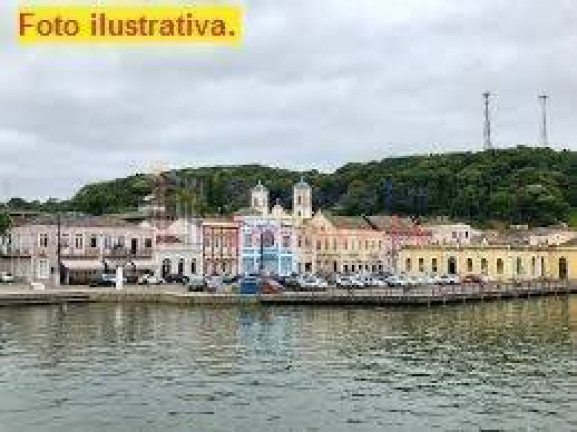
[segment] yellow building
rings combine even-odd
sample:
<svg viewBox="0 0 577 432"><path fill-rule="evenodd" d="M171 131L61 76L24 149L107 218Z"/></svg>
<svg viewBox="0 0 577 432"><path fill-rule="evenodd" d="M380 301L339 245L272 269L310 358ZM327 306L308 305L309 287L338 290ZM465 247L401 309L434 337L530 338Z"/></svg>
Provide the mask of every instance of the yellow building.
<svg viewBox="0 0 577 432"><path fill-rule="evenodd" d="M499 245L466 245L456 246L444 245L410 246L403 248L399 255L399 271L410 275L429 274L456 274L461 276L472 275L485 275L492 281L523 280L530 280L542 278L555 279L568 279L577 278L577 245L570 242L564 245L554 246L521 246Z"/></svg>
<svg viewBox="0 0 577 432"><path fill-rule="evenodd" d="M381 232L374 227L364 217L332 216L318 211L313 218L307 221L299 230L297 241L298 272L329 273L343 273L378 272L384 269L384 258L383 253L385 245L383 244Z"/></svg>

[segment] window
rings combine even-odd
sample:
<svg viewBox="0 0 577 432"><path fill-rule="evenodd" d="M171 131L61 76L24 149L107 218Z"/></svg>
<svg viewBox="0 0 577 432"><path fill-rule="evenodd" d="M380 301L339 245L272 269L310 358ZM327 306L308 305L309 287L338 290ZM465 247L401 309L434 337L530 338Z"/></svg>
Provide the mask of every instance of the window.
<svg viewBox="0 0 577 432"><path fill-rule="evenodd" d="M488 261L486 258L482 258L481 263L481 271L484 275L488 274Z"/></svg>
<svg viewBox="0 0 577 432"><path fill-rule="evenodd" d="M432 258L431 265L432 271L433 273L437 273L438 271L438 262L437 258Z"/></svg>
<svg viewBox="0 0 577 432"><path fill-rule="evenodd" d="M152 248L152 239L150 238L146 238L145 241L145 248Z"/></svg>
<svg viewBox="0 0 577 432"><path fill-rule="evenodd" d="M369 248L369 242L367 239L365 242L365 250L368 250Z"/></svg>
<svg viewBox="0 0 577 432"><path fill-rule="evenodd" d="M329 250L330 246L329 239L327 239L329 238L325 239L325 250Z"/></svg>
<svg viewBox="0 0 577 432"><path fill-rule="evenodd" d="M382 250L382 241L378 241L378 249L381 250Z"/></svg>
<svg viewBox="0 0 577 432"><path fill-rule="evenodd" d="M336 250L337 248L337 241L334 237L332 241L333 250Z"/></svg>
<svg viewBox="0 0 577 432"><path fill-rule="evenodd" d="M321 250L322 247L321 242L322 241L318 240L316 242L316 248L317 250Z"/></svg>
<svg viewBox="0 0 577 432"><path fill-rule="evenodd" d="M61 237L61 247L66 248L68 248L70 245L70 238L69 234L62 234Z"/></svg>
<svg viewBox="0 0 577 432"><path fill-rule="evenodd" d="M519 256L516 261L516 271L517 275L519 275L523 274L523 265L522 260Z"/></svg>
<svg viewBox="0 0 577 432"><path fill-rule="evenodd" d="M104 246L106 249L110 249L112 246L112 237L110 235L106 235L104 239Z"/></svg>
<svg viewBox="0 0 577 432"><path fill-rule="evenodd" d="M302 238L300 235L298 238L298 247L301 248L302 246Z"/></svg>
<svg viewBox="0 0 577 432"><path fill-rule="evenodd" d="M411 259L409 258L407 258L405 262L405 270L408 272L412 271L411 270Z"/></svg>
<svg viewBox="0 0 577 432"><path fill-rule="evenodd" d="M204 238L204 246L206 247L210 247L211 244L210 239L208 236Z"/></svg>
<svg viewBox="0 0 577 432"><path fill-rule="evenodd" d="M287 235L284 235L282 239L282 247L285 248L290 248L291 242L291 237Z"/></svg>
<svg viewBox="0 0 577 432"><path fill-rule="evenodd" d="M98 246L98 239L96 235L91 235L90 238L90 247L93 248L97 248Z"/></svg>
<svg viewBox="0 0 577 432"><path fill-rule="evenodd" d="M504 264L503 259L499 258L498 258L496 262L497 273L499 274L503 274L504 272Z"/></svg>
<svg viewBox="0 0 577 432"><path fill-rule="evenodd" d="M82 249L84 246L84 238L83 234L76 234L75 237L75 248L78 249Z"/></svg>
<svg viewBox="0 0 577 432"><path fill-rule="evenodd" d="M197 260L193 259L191 261L190 271L191 269L191 274L196 274L196 261Z"/></svg>
<svg viewBox="0 0 577 432"><path fill-rule="evenodd" d="M344 240L344 249L347 250L348 250L348 241L346 240Z"/></svg>
<svg viewBox="0 0 577 432"><path fill-rule="evenodd" d="M252 235L249 233L245 233L243 237L243 239L244 247L252 247Z"/></svg>
<svg viewBox="0 0 577 432"><path fill-rule="evenodd" d="M424 272L424 260L423 258L419 258L418 260L418 264L419 272Z"/></svg>
<svg viewBox="0 0 577 432"><path fill-rule="evenodd" d="M117 245L122 248L125 246L125 238L124 236L120 236L118 237L118 241Z"/></svg>
<svg viewBox="0 0 577 432"><path fill-rule="evenodd" d="M48 247L48 242L49 244L48 238L48 234L47 234L44 233L39 235L39 246L42 247Z"/></svg>
<svg viewBox="0 0 577 432"><path fill-rule="evenodd" d="M218 248L220 244L219 237L216 237L215 235L214 242L214 247L217 248Z"/></svg>
<svg viewBox="0 0 577 432"><path fill-rule="evenodd" d="M532 257L531 265L531 269L532 275L536 275L536 257Z"/></svg>
<svg viewBox="0 0 577 432"><path fill-rule="evenodd" d="M473 271L473 262L472 258L468 258L467 261L467 272L472 273Z"/></svg>

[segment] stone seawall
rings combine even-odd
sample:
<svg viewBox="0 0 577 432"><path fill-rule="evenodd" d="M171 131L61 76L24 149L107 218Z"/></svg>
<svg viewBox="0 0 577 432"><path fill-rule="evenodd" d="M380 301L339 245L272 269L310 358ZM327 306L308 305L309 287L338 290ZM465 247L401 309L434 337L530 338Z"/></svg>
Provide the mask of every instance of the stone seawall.
<svg viewBox="0 0 577 432"><path fill-rule="evenodd" d="M393 288L350 290L333 288L322 292L290 292L274 294L252 295L244 295L228 293L190 293L185 291L183 287L174 286L152 287L128 287L122 290L103 288L69 287L34 291L27 287L3 286L0 290L0 306L20 306L29 305L100 302L117 303L127 302L136 303L156 303L192 306L286 305L318 306L322 305L407 306L430 306L457 303L495 301L545 296L559 296L577 293L577 283L558 282L550 283L519 285L499 285L425 286L407 289Z"/></svg>

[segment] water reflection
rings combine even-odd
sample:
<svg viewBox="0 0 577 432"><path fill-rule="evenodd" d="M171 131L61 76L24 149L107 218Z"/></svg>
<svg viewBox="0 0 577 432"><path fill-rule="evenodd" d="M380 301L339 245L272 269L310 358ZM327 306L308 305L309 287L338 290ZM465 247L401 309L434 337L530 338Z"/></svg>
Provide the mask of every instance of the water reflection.
<svg viewBox="0 0 577 432"><path fill-rule="evenodd" d="M331 431L399 429L477 430L482 429L577 430L577 357L577 297L420 309L350 308L193 308L163 305L136 305L102 304L0 309L0 430L119 430L232 430L314 430Z"/></svg>

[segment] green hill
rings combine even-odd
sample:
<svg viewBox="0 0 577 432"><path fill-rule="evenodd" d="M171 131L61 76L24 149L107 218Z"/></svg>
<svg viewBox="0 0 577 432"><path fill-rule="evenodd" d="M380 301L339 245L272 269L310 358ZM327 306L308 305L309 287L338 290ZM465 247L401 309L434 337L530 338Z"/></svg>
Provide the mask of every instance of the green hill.
<svg viewBox="0 0 577 432"><path fill-rule="evenodd" d="M375 162L347 164L328 175L317 171L299 172L256 165L198 168L181 170L166 174L163 181L167 188L167 201L173 207L186 206L200 213L229 213L249 204L249 189L260 180L270 189L271 203L278 199L289 208L291 204L292 185L302 176L314 187L314 205L342 214L363 214L388 212L424 216L446 215L480 224L495 221L544 225L562 221L568 222L576 219L573 208L577 208L577 152L552 150L547 148L518 147L504 150L390 158ZM71 200L59 204L62 208L95 214L123 212L136 208L153 189L155 181L153 176L140 174L125 178L84 186Z"/></svg>

